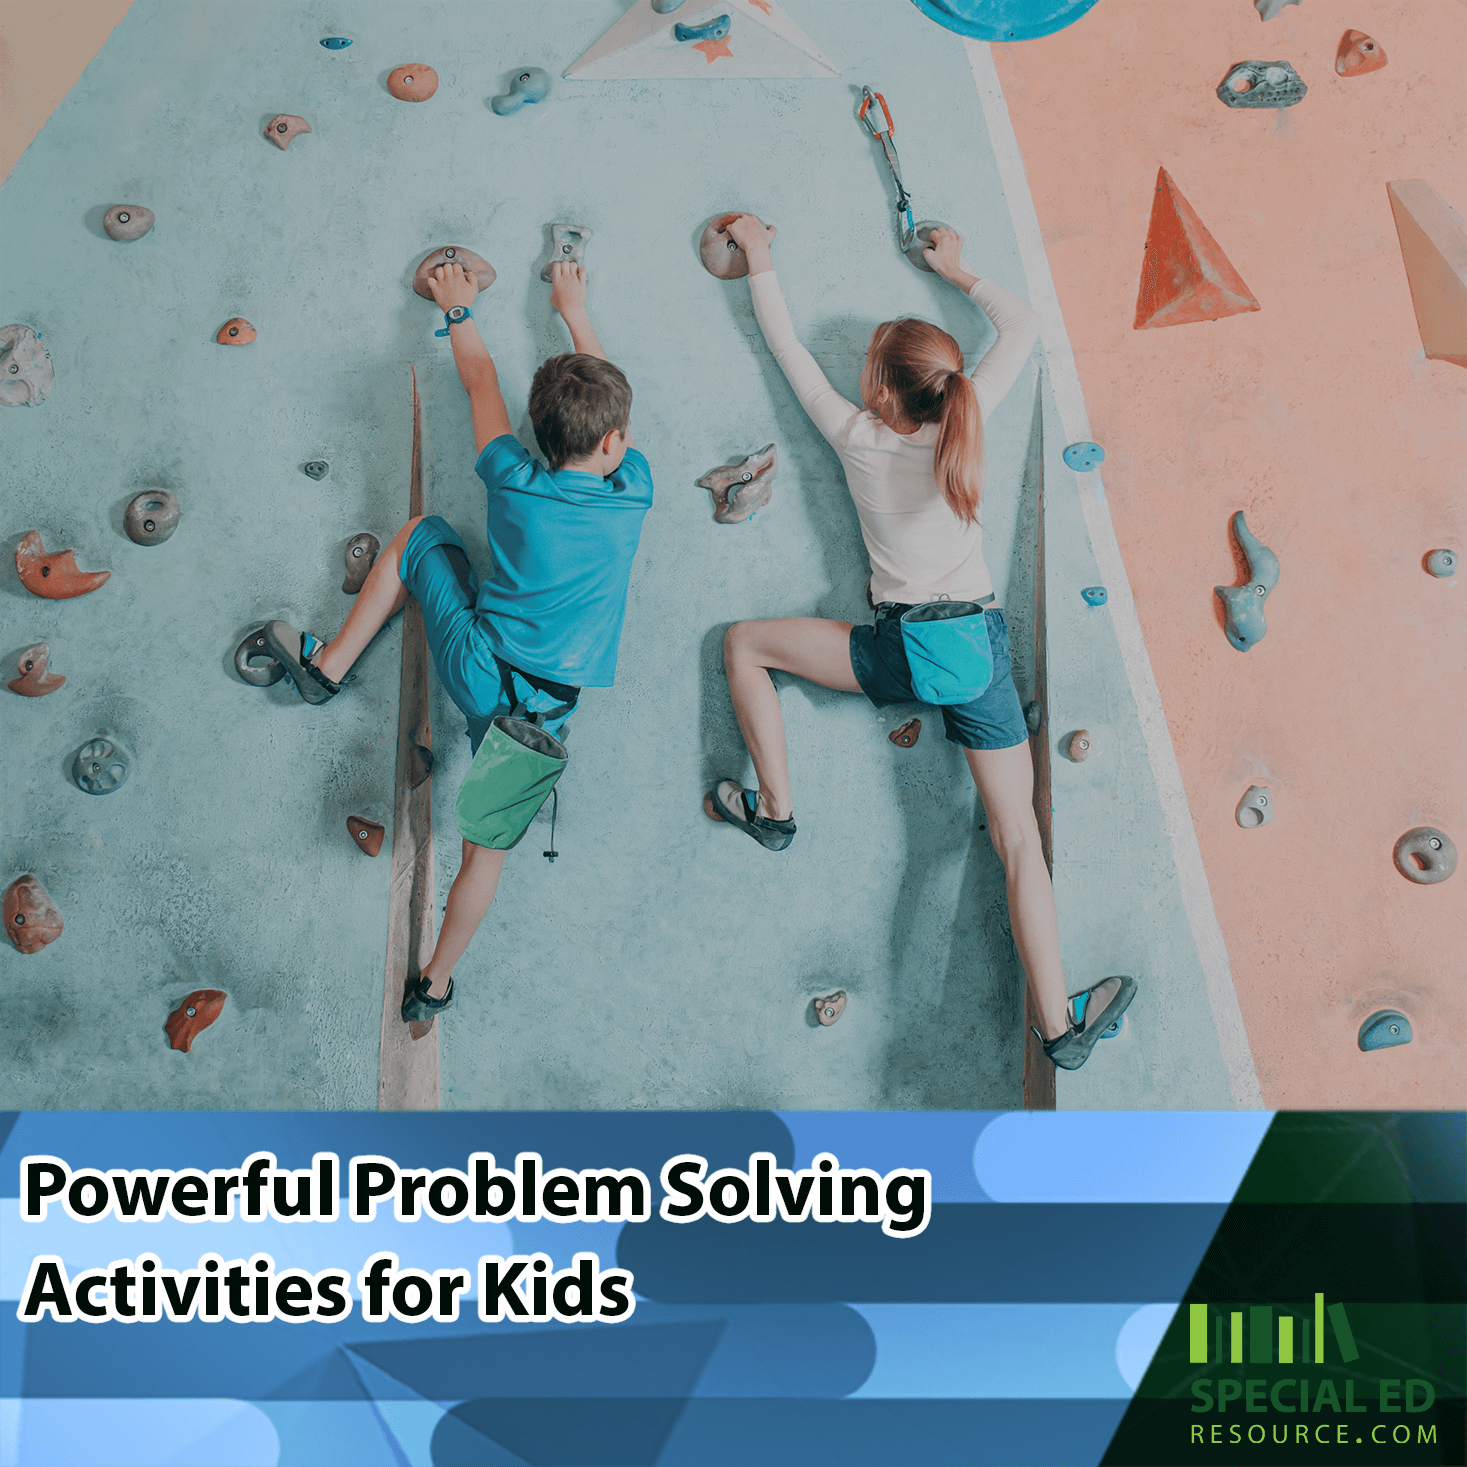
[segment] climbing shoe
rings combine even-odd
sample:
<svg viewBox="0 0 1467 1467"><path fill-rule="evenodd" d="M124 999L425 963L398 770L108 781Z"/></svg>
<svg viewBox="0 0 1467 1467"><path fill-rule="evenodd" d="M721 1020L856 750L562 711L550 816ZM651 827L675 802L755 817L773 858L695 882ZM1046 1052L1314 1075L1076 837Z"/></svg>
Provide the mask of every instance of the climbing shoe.
<svg viewBox="0 0 1467 1467"><path fill-rule="evenodd" d="M1087 1020L1084 1016L1090 998L1102 984L1095 985L1071 1001L1072 1009L1078 1007L1078 1022L1072 1021L1066 1033L1047 1041L1036 1027L1032 1031L1041 1042L1045 1055L1060 1068L1075 1070L1083 1065L1097 1042L1113 1024L1117 1023L1134 998L1137 986L1135 979L1128 975L1113 975L1120 984L1119 989L1105 1006ZM1076 1000L1088 1001L1077 1005Z"/></svg>
<svg viewBox="0 0 1467 1467"><path fill-rule="evenodd" d="M714 819L723 821L743 830L767 849L778 851L786 849L793 839L797 829L793 820L775 820L757 815L757 795L737 785L732 780L721 780L705 799L705 810Z"/></svg>
<svg viewBox="0 0 1467 1467"><path fill-rule="evenodd" d="M324 703L340 691L340 685L325 678L311 663L310 658L322 644L309 634L298 633L287 622L276 620L267 624L264 630L267 649L294 684L304 700L312 705Z"/></svg>
<svg viewBox="0 0 1467 1467"><path fill-rule="evenodd" d="M420 976L409 985L400 1010L403 1021L409 1023L429 1023L452 1004L454 993L454 984L451 976L446 994L440 1000L429 997L429 982Z"/></svg>

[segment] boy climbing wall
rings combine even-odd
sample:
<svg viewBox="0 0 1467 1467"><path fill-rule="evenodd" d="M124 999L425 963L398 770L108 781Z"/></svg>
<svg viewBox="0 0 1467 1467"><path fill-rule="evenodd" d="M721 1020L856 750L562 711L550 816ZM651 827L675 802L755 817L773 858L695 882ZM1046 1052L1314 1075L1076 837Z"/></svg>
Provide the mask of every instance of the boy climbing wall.
<svg viewBox="0 0 1467 1467"><path fill-rule="evenodd" d="M341 631L328 643L277 620L266 628L267 646L307 702L317 704L336 696L348 671L386 621L413 595L422 609L429 648L442 686L466 717L475 759L456 806L464 849L433 955L403 999L403 1021L426 1022L453 1002L452 970L493 901L504 859L549 793L566 757L559 739L584 687L612 686L631 568L653 492L648 460L633 447L629 426L632 392L622 372L608 361L587 314L585 268L560 262L552 266L551 303L568 327L575 350L543 362L532 381L528 413L549 468L543 467L515 439L493 361L471 318L478 287L474 276L455 263L436 268L430 281L470 403L479 475L487 488L487 536L493 566L478 587L461 538L443 518L430 515L410 519L377 558Z"/></svg>

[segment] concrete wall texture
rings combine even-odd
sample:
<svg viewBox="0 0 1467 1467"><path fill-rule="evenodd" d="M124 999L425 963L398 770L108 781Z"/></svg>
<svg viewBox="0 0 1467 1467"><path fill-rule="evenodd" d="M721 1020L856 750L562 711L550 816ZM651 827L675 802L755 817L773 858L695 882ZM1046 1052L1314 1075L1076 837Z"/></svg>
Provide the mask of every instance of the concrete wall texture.
<svg viewBox="0 0 1467 1467"><path fill-rule="evenodd" d="M557 4L197 4L136 0L13 170L0 195L0 317L41 329L58 373L50 401L5 414L8 547L30 528L113 579L80 601L41 602L0 570L5 655L44 637L68 686L40 701L3 696L9 783L0 878L35 870L67 918L63 938L33 958L6 949L0 1104L11 1106L372 1106L390 864L348 850L347 814L391 822L399 636L395 622L362 659L350 692L320 711L234 679L230 654L246 629L277 613L327 635L345 614L340 551L363 528L386 540L406 515L411 363L423 393L427 506L459 526L483 569L483 528L466 399L409 272L428 248L457 241L488 255L501 276L477 312L525 443L524 395L537 360L567 345L536 276L552 219L591 225L592 315L637 392L633 426L659 486L634 573L616 689L587 694L575 724L552 868L539 822L507 863L498 901L456 974L461 1000L439 1025L444 1105L477 1107L1006 1106L1019 1103L1022 996L998 867L960 757L931 718L916 750L895 750L883 735L912 712L784 681L800 839L772 857L697 813L712 778L748 773L720 669L723 628L743 616L862 614L866 559L839 469L765 351L743 285L716 283L696 265L697 233L715 211L750 206L782 227L775 258L802 338L851 397L872 324L900 313L938 319L976 360L992 336L981 316L894 251L885 165L851 114L862 81L882 88L896 110L907 181L922 211L953 219L973 266L1023 296L1033 268L1015 228L1015 187L977 94L972 53L902 0L789 0L785 8L842 70L838 81L558 83L541 107L498 119L486 103L524 63L558 74L623 12L617 0ZM1040 483L1044 487L1051 739L1099 726L1106 752L1082 766L1055 759L1055 871L1069 986L1132 970L1144 984L1124 1033L1059 1088L1060 1105L1231 1105L1279 1105L1461 1104L1448 1038L1462 1019L1463 881L1413 887L1389 863L1395 836L1425 822L1462 836L1463 621L1457 584L1426 577L1420 555L1460 541L1461 369L1423 360L1384 190L1388 178L1422 176L1460 205L1450 78L1465 41L1460 6L1369 6L1338 21L1291 8L1260 34L1256 14L1105 0L1066 32L994 50L1098 440L1133 595L1200 844L1247 1044L1234 1043L1184 884L1111 612L1086 609L1077 587L1096 582L1096 496L1058 458L1065 441L1042 352L991 422L984 535L1028 696ZM1262 312L1209 324L1133 333L1136 282L1157 164L1163 162L1262 302ZM1266 641L1246 655L1225 644L1210 586L1235 580L1226 522L1237 507L1284 562ZM746 527L714 526L700 472L773 439L782 449L774 506ZM1232 113L1210 94L1232 60L1286 55L1312 87L1290 112ZM469 760L460 717L434 686L439 904L458 863L452 799ZM100 800L69 786L69 754L105 728L134 752L130 784ZM121 534L122 506L149 485L177 493L184 520L167 546L142 550ZM187 1056L166 1049L161 1021L185 992L227 988L225 1014ZM1386 71L1342 82L1331 65L1344 23L1371 31L1391 56ZM1360 1017L1387 1005L1413 1016L1413 1045L1366 1057L1353 1044ZM385 73L407 59L437 67L440 93L419 107L390 98ZM154 208L158 227L136 245L107 240L100 214L122 200ZM1244 833L1231 812L1247 783L1273 786L1279 819ZM275 111L300 112L316 130L280 154L259 135ZM852 996L839 1025L818 1029L808 999L839 986ZM233 314L253 321L259 341L226 351L212 335Z"/></svg>

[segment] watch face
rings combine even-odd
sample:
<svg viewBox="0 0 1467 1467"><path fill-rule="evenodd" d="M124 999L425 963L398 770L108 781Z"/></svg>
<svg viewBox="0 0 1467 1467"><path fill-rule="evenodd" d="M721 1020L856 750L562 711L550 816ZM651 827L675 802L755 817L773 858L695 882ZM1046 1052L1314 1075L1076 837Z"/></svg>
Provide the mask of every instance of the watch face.
<svg viewBox="0 0 1467 1467"><path fill-rule="evenodd" d="M449 311L450 318L455 321L460 321L468 315L467 309L461 306L456 306Z"/></svg>

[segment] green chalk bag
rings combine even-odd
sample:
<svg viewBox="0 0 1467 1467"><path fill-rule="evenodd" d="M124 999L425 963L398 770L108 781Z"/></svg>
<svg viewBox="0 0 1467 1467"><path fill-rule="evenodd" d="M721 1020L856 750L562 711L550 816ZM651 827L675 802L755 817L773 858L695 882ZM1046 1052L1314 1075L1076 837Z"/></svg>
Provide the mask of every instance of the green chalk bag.
<svg viewBox="0 0 1467 1467"><path fill-rule="evenodd" d="M993 658L983 606L977 603L940 600L911 608L900 617L903 646L907 656L914 692L919 700L936 706L971 703L985 692L993 677Z"/></svg>
<svg viewBox="0 0 1467 1467"><path fill-rule="evenodd" d="M455 814L462 837L473 844L504 851L516 845L554 788L569 758L562 742L530 722L507 716L494 717L456 797Z"/></svg>

